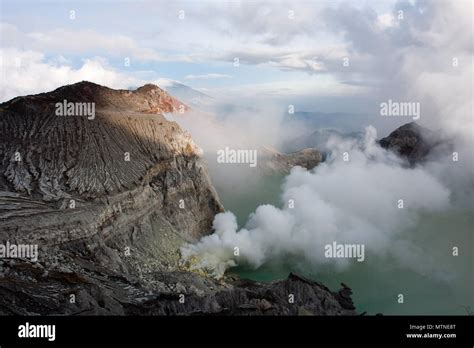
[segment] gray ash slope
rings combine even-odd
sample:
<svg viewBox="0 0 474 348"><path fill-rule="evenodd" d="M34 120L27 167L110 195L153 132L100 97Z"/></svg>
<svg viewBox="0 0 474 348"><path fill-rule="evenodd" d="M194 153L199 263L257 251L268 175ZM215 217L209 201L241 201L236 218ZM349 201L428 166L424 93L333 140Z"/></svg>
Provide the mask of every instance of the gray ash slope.
<svg viewBox="0 0 474 348"><path fill-rule="evenodd" d="M176 111L182 104L157 86L146 85L134 91L113 90L87 81L59 88L53 92L15 98L0 105L0 243L38 244L39 252L37 263L27 259L0 259L0 315L61 315L107 315L242 314L276 314L355 315L350 289L344 287L338 292L332 292L323 285L292 274L287 279L263 284L229 277L220 281L187 270L180 265L179 247L186 242L192 242L209 233L214 215L223 210L197 147L189 136L176 123L167 121L162 114ZM95 103L96 115L93 120L78 116L55 116L55 104L62 101ZM185 294L185 303L179 303L179 294ZM289 303L288 294L294 294L295 303ZM130 161L125 161L125 153L129 153Z"/></svg>

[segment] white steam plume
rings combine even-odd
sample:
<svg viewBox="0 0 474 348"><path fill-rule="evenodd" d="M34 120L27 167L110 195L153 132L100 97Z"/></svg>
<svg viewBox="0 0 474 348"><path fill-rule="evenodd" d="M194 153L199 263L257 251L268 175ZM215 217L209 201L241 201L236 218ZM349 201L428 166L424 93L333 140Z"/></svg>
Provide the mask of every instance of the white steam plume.
<svg viewBox="0 0 474 348"><path fill-rule="evenodd" d="M289 258L293 256L314 266L331 264L340 268L355 260L325 258L324 245L334 243L365 244L366 260L374 256L391 256L403 263L406 258L414 259L411 252L415 246L401 239L400 234L404 229L415 224L419 213L445 210L450 204L450 191L434 176L420 167L414 168L403 167L397 157L376 145L376 129L368 126L364 143L360 146L355 143L333 139L328 144L332 149L332 155L328 162L321 164L311 171L298 167L293 168L283 187L283 207L279 208L269 205L260 205L251 216L245 227L238 231L236 217L230 212L219 214L214 219L214 234L202 238L198 244L183 246L182 251L183 259L189 261L191 267L205 269L220 278L227 268L239 265L245 265L257 268L267 262ZM410 266L421 272L434 270L426 263L410 262ZM343 161L343 152L349 153L349 161ZM398 203L401 198L405 207L399 210ZM294 208L289 207L288 200L294 200ZM239 250L239 256L234 255L236 246ZM424 256L419 253L416 259Z"/></svg>

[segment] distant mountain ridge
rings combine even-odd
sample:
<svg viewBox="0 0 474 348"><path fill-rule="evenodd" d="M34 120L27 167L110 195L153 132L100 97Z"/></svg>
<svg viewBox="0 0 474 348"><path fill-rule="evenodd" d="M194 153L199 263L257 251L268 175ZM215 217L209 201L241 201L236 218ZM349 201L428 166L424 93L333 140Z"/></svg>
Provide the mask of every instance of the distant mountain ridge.
<svg viewBox="0 0 474 348"><path fill-rule="evenodd" d="M215 102L214 98L191 87L181 83L177 81L169 80L162 86L167 92L194 107L203 107Z"/></svg>

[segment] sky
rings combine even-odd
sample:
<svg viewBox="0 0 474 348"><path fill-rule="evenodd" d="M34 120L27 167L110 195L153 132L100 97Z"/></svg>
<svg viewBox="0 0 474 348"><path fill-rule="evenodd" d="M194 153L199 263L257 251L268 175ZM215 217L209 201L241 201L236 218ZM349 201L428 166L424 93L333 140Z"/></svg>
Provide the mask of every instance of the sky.
<svg viewBox="0 0 474 348"><path fill-rule="evenodd" d="M340 1L160 1L44 1L0 0L1 75L0 100L4 101L20 95L49 91L67 83L88 80L116 88L132 88L148 82L156 83L165 87L169 80L177 81L214 96L249 96L278 97L299 102L302 109L330 112L346 111L375 112L381 100L401 98L424 99L426 93L419 94L415 89L438 86L430 80L439 79L440 94L444 94L446 76L454 80L448 84L469 84L464 72L472 72L472 1L399 1L386 0ZM452 62L455 57L460 64L454 70ZM472 82L469 91L463 93L463 97L472 93ZM428 105L430 114L435 107Z"/></svg>

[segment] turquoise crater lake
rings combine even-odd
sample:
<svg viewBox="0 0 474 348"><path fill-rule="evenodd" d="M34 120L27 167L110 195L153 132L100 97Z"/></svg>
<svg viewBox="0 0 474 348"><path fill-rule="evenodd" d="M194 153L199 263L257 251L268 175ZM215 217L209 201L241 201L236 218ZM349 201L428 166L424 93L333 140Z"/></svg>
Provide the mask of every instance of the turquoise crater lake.
<svg viewBox="0 0 474 348"><path fill-rule="evenodd" d="M256 269L240 266L230 270L242 277L260 281L269 281L287 277L290 271L295 271L326 285L333 290L338 290L342 281L352 288L354 301L358 312L366 312L370 314L382 313L386 315L462 315L474 312L474 278L472 271L474 261L472 248L473 238L474 215L472 210L453 210L422 216L416 226L400 232L402 237L410 241L432 257L442 270L441 278L416 272L410 268L402 266L388 257L380 258L367 252L365 262L353 262L348 268L338 272L323 266L315 266L294 258L266 264ZM225 209L232 212L237 216L239 227L244 227L248 217L260 204L272 204L278 207L282 206L280 195L284 176L274 175L260 178L247 186L238 188L222 185L215 185ZM452 246L459 247L459 256L452 256ZM398 294L403 294L405 303L398 303Z"/></svg>

